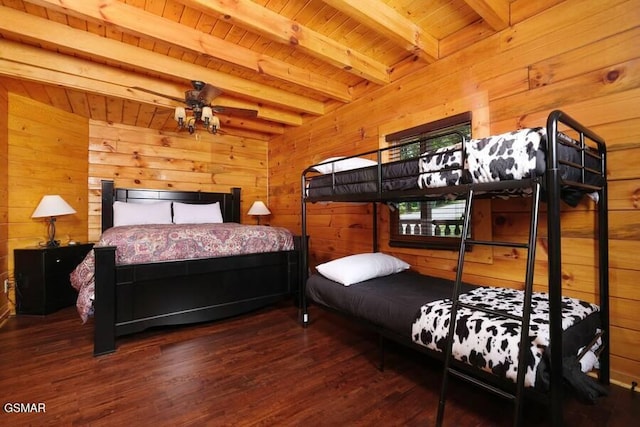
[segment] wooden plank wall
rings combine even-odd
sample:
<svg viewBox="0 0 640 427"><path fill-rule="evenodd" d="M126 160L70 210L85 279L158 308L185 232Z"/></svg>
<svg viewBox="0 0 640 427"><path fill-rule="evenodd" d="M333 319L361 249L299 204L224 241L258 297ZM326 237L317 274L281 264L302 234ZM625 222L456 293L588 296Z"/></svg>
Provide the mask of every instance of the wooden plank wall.
<svg viewBox="0 0 640 427"><path fill-rule="evenodd" d="M511 3L511 26L498 34L463 49L385 88L372 92L365 98L336 110L272 140L269 149L270 199L277 223L300 233L300 172L310 164L335 155L350 155L377 148L386 131L394 126L411 123L422 114L425 121L467 110L474 111L474 135L479 136L485 127L493 134L524 127L544 125L547 114L554 109L561 109L601 134L609 143L611 324L613 379L627 383L640 380L640 293L636 283L640 270L637 259L640 248L640 213L638 202L640 191L640 84L640 1L588 0L549 1L547 10L530 6L541 2L517 0ZM331 204L309 207L309 233L311 237L311 265L354 252L371 250L371 206ZM563 273L565 293L593 301L597 299L593 230L595 218L593 201L584 201L576 209L564 208L562 218L564 262ZM466 263L465 272L469 281L519 287L524 278L524 254L519 251L495 249L492 256ZM402 257L420 272L453 278L456 253L444 251L421 251L388 247L388 213L386 207L380 207L381 224L379 228L382 250ZM492 232L495 239L524 237L527 232L527 199L493 201L490 210ZM542 291L546 285L546 216L543 212L536 262L536 287ZM465 37L441 40L440 52L451 52L467 43Z"/></svg>
<svg viewBox="0 0 640 427"><path fill-rule="evenodd" d="M8 132L8 91L0 85L0 284L3 286L5 280L9 278L8 235ZM4 286L0 292L0 325L8 316L10 312L9 300L4 292Z"/></svg>
<svg viewBox="0 0 640 427"><path fill-rule="evenodd" d="M59 194L76 210L76 214L59 217L56 223L56 238L64 244L70 240L87 241L87 152L88 128L86 119L77 116L24 97L9 93L8 98L7 184L8 214L7 247L9 258L8 269L12 276L13 266L13 248L33 246L46 242L47 229L45 220L30 218L44 194Z"/></svg>
<svg viewBox="0 0 640 427"><path fill-rule="evenodd" d="M93 241L98 240L100 233L101 203L100 180L113 179L117 187L199 191L212 191L229 192L231 187L241 187L243 222L253 222L246 214L253 201L262 199L268 206L267 191L267 141L227 135L212 135L205 132L198 132L192 135L186 132L171 133L90 120L89 146L89 188L90 192L89 217L89 238Z"/></svg>

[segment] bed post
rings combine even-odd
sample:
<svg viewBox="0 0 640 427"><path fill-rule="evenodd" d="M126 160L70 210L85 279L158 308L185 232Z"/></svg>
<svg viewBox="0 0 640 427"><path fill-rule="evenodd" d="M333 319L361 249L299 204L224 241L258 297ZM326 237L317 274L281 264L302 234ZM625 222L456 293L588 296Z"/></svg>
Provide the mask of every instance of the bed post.
<svg viewBox="0 0 640 427"><path fill-rule="evenodd" d="M95 267L94 334L94 356L106 354L115 351L115 324L116 320L115 295L115 255L116 247L97 246L93 249L95 257Z"/></svg>
<svg viewBox="0 0 640 427"><path fill-rule="evenodd" d="M306 285L308 277L308 253L309 249L308 244L307 221L306 200L305 194L306 182L305 177L307 170L302 172L301 181L301 247L301 263L300 267L301 271L300 284L300 313L299 317L303 327L307 327L309 322L307 301L306 292Z"/></svg>
<svg viewBox="0 0 640 427"><path fill-rule="evenodd" d="M606 178L600 192L600 199L598 205L598 240L599 262L599 290L600 298L599 303L601 311L603 335L602 342L603 350L600 355L600 362L599 379L601 383L609 385L610 381L610 335L609 312L609 247L608 243L609 239L608 230L608 198L607 181ZM602 165L602 172L605 179L607 175L606 163L606 146L602 143L598 142Z"/></svg>
<svg viewBox="0 0 640 427"><path fill-rule="evenodd" d="M241 188L235 187L230 189L233 197L232 202L231 210L232 222L241 223L242 214L241 213Z"/></svg>
<svg viewBox="0 0 640 427"><path fill-rule="evenodd" d="M373 252L378 252L378 221L377 208L377 204L374 200L374 202L372 202L373 213L372 211L373 231L372 229L373 234L372 239L373 237Z"/></svg>
<svg viewBox="0 0 640 427"><path fill-rule="evenodd" d="M561 300L562 296L561 247L560 243L561 229L560 200L560 187L561 181L557 158L557 144L558 121L563 113L557 110L550 113L547 122L547 168L545 176L548 194L547 207L548 265L549 320L551 352L550 357L550 386L549 399L552 425L557 426L562 425L562 387L563 383L562 360L562 311Z"/></svg>
<svg viewBox="0 0 640 427"><path fill-rule="evenodd" d="M114 182L111 180L101 180L101 199L102 203L101 210L101 214L102 219L101 226L101 231L103 232L107 229L113 227L113 212L114 188Z"/></svg>

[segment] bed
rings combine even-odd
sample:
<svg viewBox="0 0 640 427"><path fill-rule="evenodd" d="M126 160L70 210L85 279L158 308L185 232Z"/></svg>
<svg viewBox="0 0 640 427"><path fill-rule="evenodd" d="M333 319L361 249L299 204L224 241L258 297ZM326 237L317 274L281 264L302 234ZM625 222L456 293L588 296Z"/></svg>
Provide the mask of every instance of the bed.
<svg viewBox="0 0 640 427"><path fill-rule="evenodd" d="M533 394L550 404L551 424L562 425L562 391L565 380L593 395L605 392L601 385L609 384L608 221L606 166L606 148L603 139L563 112L556 110L549 114L545 127L520 130L421 153L418 158L384 163L389 156L383 149L344 158L333 158L306 168L302 174L302 235L307 237L307 203L335 201L389 204L400 201L466 198L467 202L455 281L429 277L409 271L401 260L390 261L390 269L380 268L381 262L364 263L354 257L377 255L377 207L373 208L373 242L371 254L359 254L315 266L319 270L303 280L301 319L304 326L309 325L308 301L354 318L370 326L380 334L444 360L443 382L436 423L442 425L448 376L453 374L516 402L514 424L521 422L522 398ZM467 233L473 197L533 197L524 291L487 287L475 287L462 282L466 241L501 247L501 242L474 242ZM562 296L561 218L560 201L575 207L585 195L597 202L597 223L595 227L599 266L599 300L597 305ZM547 205L549 294L536 294L532 289L539 205L542 199ZM577 374L573 368L598 353L599 385L584 375L580 366ZM344 269L355 265L354 270L373 271L354 280L344 278ZM308 240L304 238L303 272L308 272ZM521 334L513 322L528 326L528 334ZM523 304L536 310L522 310ZM520 363L528 368L517 371Z"/></svg>
<svg viewBox="0 0 640 427"><path fill-rule="evenodd" d="M310 274L306 287L308 297L315 303L333 311L343 313L381 332L384 336L426 353L438 359L443 359L445 350L453 284L451 280L422 275L409 270L375 278L347 286L329 279L320 274ZM476 368L495 376L493 383L507 389L515 389L517 370L518 346L520 335L519 328L514 326L509 319L496 316L483 316L468 310L460 316L466 320L458 325L454 353L457 366L471 372ZM599 306L567 297L563 299L563 359L568 360L586 348L585 354L595 355L599 347L590 344L601 329ZM535 330L530 331L531 343L527 358L526 387L533 387L542 392L548 391L549 359L543 349L549 345L548 300L545 294L535 293L533 299ZM490 304L499 300L500 305L492 307L496 310L512 313L522 309L523 292L505 288L477 287L463 282L461 300L482 300ZM584 357L584 368L593 368ZM592 390L577 390L588 393Z"/></svg>
<svg viewBox="0 0 640 427"><path fill-rule="evenodd" d="M459 143L453 146L423 152L417 157L383 163L392 147L343 158L332 158L307 168L303 174L303 186L306 190L306 201L404 200L412 198L435 199L459 197L463 192L454 188L470 184L479 184L521 180L544 176L547 165L547 129L542 127L529 128ZM583 144L562 132L556 134L555 149L560 177L563 182L561 189L562 200L574 207L586 192L599 188L604 181L600 170L600 156L591 146ZM508 195L521 192L516 187L503 185L502 188L489 188L494 197L502 192Z"/></svg>
<svg viewBox="0 0 640 427"><path fill-rule="evenodd" d="M298 292L300 273L300 254L294 238L289 231L278 227L240 225L240 189L234 188L230 193L218 193L114 188L113 181L102 181L102 235L100 241L71 275L72 284L79 292L77 307L81 318L94 317L94 356L115 352L117 337L142 331L152 327L187 324L216 320L249 312L293 296ZM202 219L203 214L210 215L214 206L216 217L213 225ZM123 213L139 215L135 220L124 219ZM201 231L207 232L199 243L193 243ZM202 254L200 249L219 251ZM168 207L170 217L167 221L164 211Z"/></svg>

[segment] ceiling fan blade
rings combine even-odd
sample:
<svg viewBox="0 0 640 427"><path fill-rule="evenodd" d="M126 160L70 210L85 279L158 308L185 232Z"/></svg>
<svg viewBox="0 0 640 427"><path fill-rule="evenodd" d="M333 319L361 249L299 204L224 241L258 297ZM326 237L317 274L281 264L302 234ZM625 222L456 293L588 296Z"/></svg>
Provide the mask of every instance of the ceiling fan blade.
<svg viewBox="0 0 640 427"><path fill-rule="evenodd" d="M186 101L182 98L179 98L168 95L158 92L146 88L140 87L131 87L131 89L139 90L148 93L162 97L179 103L183 103Z"/></svg>
<svg viewBox="0 0 640 427"><path fill-rule="evenodd" d="M238 117L256 118L258 113L256 110L239 108L222 106L218 105L213 105L212 108L215 113L230 115Z"/></svg>
<svg viewBox="0 0 640 427"><path fill-rule="evenodd" d="M220 95L222 91L216 87L210 84L205 84L203 88L200 91L197 99L207 105L211 103L213 99Z"/></svg>

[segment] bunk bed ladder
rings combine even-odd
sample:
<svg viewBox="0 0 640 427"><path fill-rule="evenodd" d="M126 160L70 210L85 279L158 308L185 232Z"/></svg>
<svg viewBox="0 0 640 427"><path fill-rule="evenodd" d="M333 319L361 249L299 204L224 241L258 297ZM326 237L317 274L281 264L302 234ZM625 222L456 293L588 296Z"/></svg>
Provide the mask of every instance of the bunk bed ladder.
<svg viewBox="0 0 640 427"><path fill-rule="evenodd" d="M452 298L448 337L453 337L458 309L461 307L509 318L521 322L521 332L519 346L520 350L529 346L529 332L530 310L526 308L531 306L538 218L540 199L540 183L538 179L531 179L532 197L529 236L528 243L517 243L502 241L489 241L473 240L468 237L474 192L473 186L469 186L466 201L465 213L461 238L455 283ZM462 281L462 274L466 249L466 244L518 248L527 250L527 258L524 299L522 315L520 316L498 312L487 308L461 302L459 298ZM447 342L447 347L445 353L443 375L436 422L437 427L442 426L448 385L448 378L450 374L467 381L514 402L514 425L520 425L522 418L522 406L524 394L524 382L526 370L525 351L519 351L517 375L515 393L511 393L470 375L452 366L453 339L449 338Z"/></svg>

